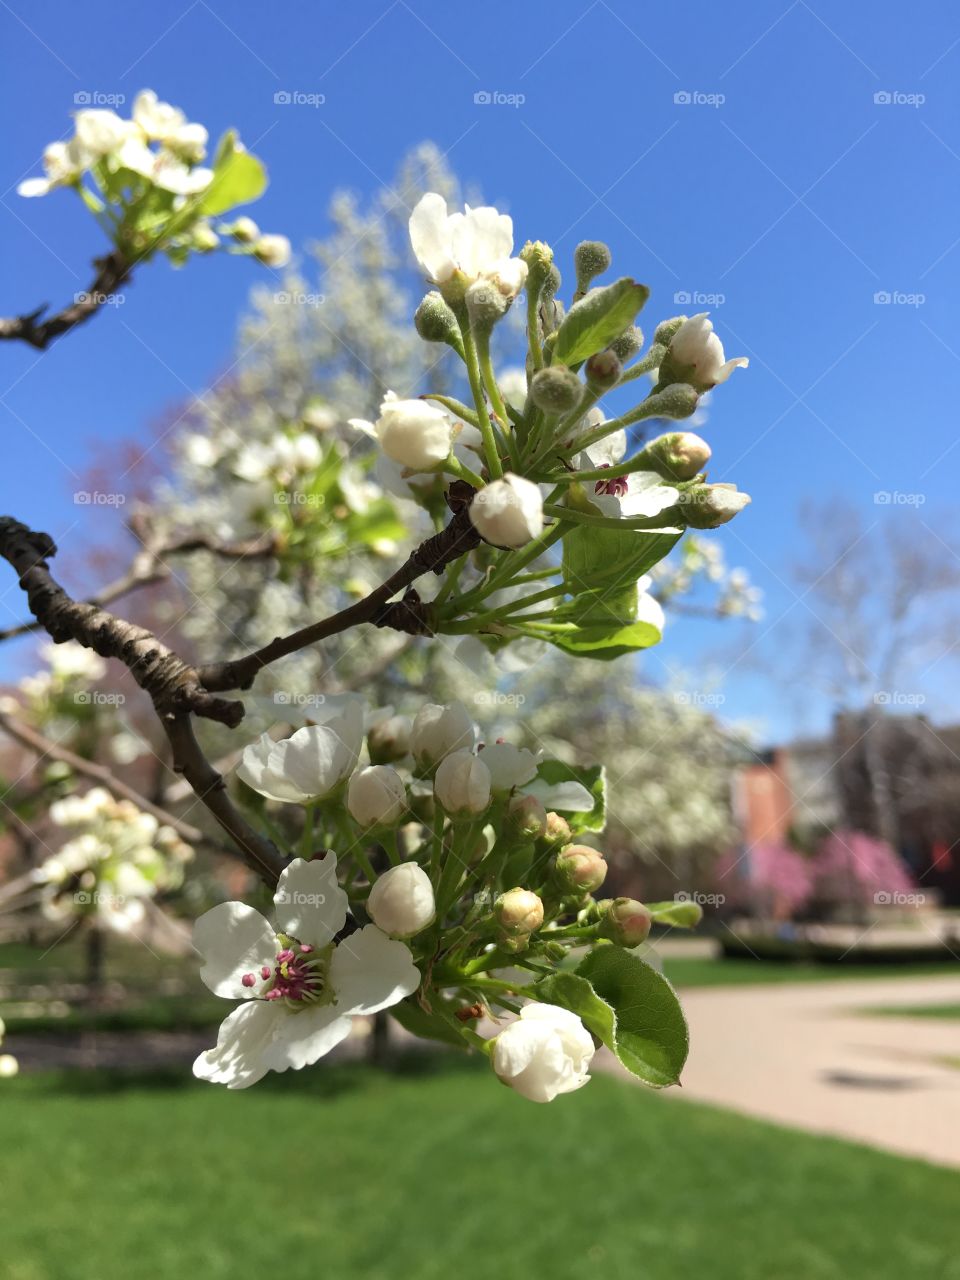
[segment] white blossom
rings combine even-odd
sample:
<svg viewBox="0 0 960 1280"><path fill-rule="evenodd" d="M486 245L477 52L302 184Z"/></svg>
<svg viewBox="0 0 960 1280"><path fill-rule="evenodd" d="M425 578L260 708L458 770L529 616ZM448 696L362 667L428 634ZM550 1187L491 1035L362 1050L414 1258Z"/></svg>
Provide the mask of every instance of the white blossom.
<svg viewBox="0 0 960 1280"><path fill-rule="evenodd" d="M55 188L75 182L86 167L86 156L75 139L68 142L55 142L48 145L43 152L43 165L46 177L26 179L17 186L18 194L24 197L34 197L47 194Z"/></svg>
<svg viewBox="0 0 960 1280"><path fill-rule="evenodd" d="M401 938L410 937L427 928L435 918L435 898L430 878L417 863L407 862L387 869L373 884L366 904L368 913L375 924L385 933Z"/></svg>
<svg viewBox="0 0 960 1280"><path fill-rule="evenodd" d="M469 508L471 522L484 540L496 546L506 548L520 548L543 532L543 504L539 488L535 483L509 472L502 479L493 481L477 492Z"/></svg>
<svg viewBox="0 0 960 1280"><path fill-rule="evenodd" d="M420 708L413 722L410 734L410 748L417 764L421 769L433 767L453 751L473 748L477 730L468 711L462 702L456 700L446 704L426 704Z"/></svg>
<svg viewBox="0 0 960 1280"><path fill-rule="evenodd" d="M228 902L211 909L195 923L194 944L202 959L201 978L214 993L225 998L244 1000L221 1024L216 1046L197 1057L192 1070L197 1077L235 1089L251 1086L268 1072L298 1069L316 1062L350 1034L353 1017L373 1014L397 1003L418 988L421 977L405 944L391 939L372 923L336 943L334 939L346 922L348 901L336 878L336 855L330 853L310 863L297 858L281 874L275 897L274 924L244 903Z"/></svg>
<svg viewBox="0 0 960 1280"><path fill-rule="evenodd" d="M721 341L714 331L708 313L701 313L685 320L672 339L668 350L679 366L694 366L697 388L707 388L726 381L736 367L749 367L749 358L742 357L725 361L725 354Z"/></svg>
<svg viewBox="0 0 960 1280"><path fill-rule="evenodd" d="M373 427L361 419L350 419L350 426L375 437L388 458L410 471L419 472L432 470L449 457L453 445L455 424L445 412L423 400L402 400L389 390L381 403L379 418Z"/></svg>
<svg viewBox="0 0 960 1280"><path fill-rule="evenodd" d="M513 249L513 228L511 218L492 207L465 208L465 212L448 214L446 202L441 195L433 192L424 195L414 208L409 225L413 251L426 275L437 284L443 285L458 271L470 282L482 278L492 280L506 297L514 298L526 282L527 266L521 259L511 257Z"/></svg>
<svg viewBox="0 0 960 1280"><path fill-rule="evenodd" d="M158 142L190 161L196 162L204 158L208 136L205 126L188 122L182 110L158 99L156 92L145 88L136 97L133 105L132 118L148 140Z"/></svg>
<svg viewBox="0 0 960 1280"><path fill-rule="evenodd" d="M577 1090L589 1081L588 1070L595 1051L593 1039L577 1015L558 1006L532 1002L521 1010L520 1017L497 1036L494 1043L493 1066L499 1078L527 1099L537 1102L550 1102L559 1095Z"/></svg>
<svg viewBox="0 0 960 1280"><path fill-rule="evenodd" d="M434 782L434 790L437 800L449 814L478 816L489 807L491 796L491 773L481 758L469 751L457 750L446 756L438 767Z"/></svg>
<svg viewBox="0 0 960 1280"><path fill-rule="evenodd" d="M236 772L245 783L267 798L286 803L311 803L327 796L349 777L357 766L363 735L363 711L358 701L350 700L340 713L329 718L325 724L305 726L288 738L275 743L267 733L245 748Z"/></svg>
<svg viewBox="0 0 960 1280"><path fill-rule="evenodd" d="M350 779L347 794L347 808L353 818L360 826L393 825L402 817L407 807L406 785L397 771L388 765L371 765L356 772Z"/></svg>

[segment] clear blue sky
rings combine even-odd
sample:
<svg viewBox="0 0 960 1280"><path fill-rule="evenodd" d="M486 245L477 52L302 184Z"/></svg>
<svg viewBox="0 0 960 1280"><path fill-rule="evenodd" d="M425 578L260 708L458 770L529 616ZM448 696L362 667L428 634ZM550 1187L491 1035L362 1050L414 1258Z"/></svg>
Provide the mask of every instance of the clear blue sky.
<svg viewBox="0 0 960 1280"><path fill-rule="evenodd" d="M88 283L88 260L101 247L96 228L67 194L27 202L13 188L36 169L42 144L64 134L76 93L124 94L149 86L216 132L232 124L269 165L272 186L254 211L261 224L301 245L325 229L324 209L334 186L369 190L387 181L404 149L427 136L437 141L461 176L510 209L518 238L546 238L562 258L580 238L604 238L613 248L616 268L650 283L649 322L694 306L674 303L678 291L724 295L711 309L729 355L748 354L752 363L715 396L709 427L716 479L732 479L754 495L754 505L720 536L766 591L767 621L744 639L761 658L774 656L807 612L790 587L790 564L803 554L796 513L803 498L843 495L861 505L871 522L900 518L907 537L922 521L934 527L954 499L960 342L956 321L960 260L960 8L939 3L688 0L683 6L594 3L443 5L411 0L344 5L302 0L275 6L217 0L161 5L11 1L0 6L4 75L0 87L4 313L64 301ZM229 362L236 318L258 273L253 263L209 259L178 273L159 262L139 274L122 308L100 316L41 356L14 343L0 350L0 421L4 435L3 508L58 535L71 526L94 541L111 513L74 507L70 498L93 441L126 439L217 376ZM746 661L733 661L730 632L686 622L671 633L662 658L689 669L706 653L727 676L725 712L762 721L772 736L823 723L830 708L814 695L798 720L796 688L777 694ZM924 687L946 717L960 712L948 661L931 670ZM874 504L878 490L924 495L924 505L905 514ZM276 103L282 92L325 95L321 107ZM2 622L20 608L15 586L0 586ZM520 105L474 102L482 92L523 96Z"/></svg>

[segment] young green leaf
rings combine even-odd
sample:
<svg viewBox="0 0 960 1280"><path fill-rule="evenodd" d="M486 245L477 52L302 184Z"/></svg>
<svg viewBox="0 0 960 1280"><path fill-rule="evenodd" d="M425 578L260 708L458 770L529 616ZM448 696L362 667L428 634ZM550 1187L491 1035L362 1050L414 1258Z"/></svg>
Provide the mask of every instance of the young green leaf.
<svg viewBox="0 0 960 1280"><path fill-rule="evenodd" d="M248 203L258 198L266 188L267 178L265 168L257 157L243 149L235 134L230 130L221 140L218 146L213 168L214 176L199 205L198 212L202 215L218 215L239 205Z"/></svg>
<svg viewBox="0 0 960 1280"><path fill-rule="evenodd" d="M569 366L578 365L595 353L604 349L632 324L649 296L649 289L629 278L623 278L610 285L592 290L567 313L557 333L553 350L553 361Z"/></svg>

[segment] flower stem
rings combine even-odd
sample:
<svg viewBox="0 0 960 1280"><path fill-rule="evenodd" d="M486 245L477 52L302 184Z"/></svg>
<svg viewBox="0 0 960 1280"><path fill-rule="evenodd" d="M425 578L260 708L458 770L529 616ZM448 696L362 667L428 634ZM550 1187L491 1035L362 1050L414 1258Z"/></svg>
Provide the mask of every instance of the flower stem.
<svg viewBox="0 0 960 1280"><path fill-rule="evenodd" d="M491 475L494 479L502 478L503 470L495 435L486 402L475 341L468 318L464 314L458 318L464 345L465 361L471 390L477 409L479 427L483 441L485 459Z"/></svg>

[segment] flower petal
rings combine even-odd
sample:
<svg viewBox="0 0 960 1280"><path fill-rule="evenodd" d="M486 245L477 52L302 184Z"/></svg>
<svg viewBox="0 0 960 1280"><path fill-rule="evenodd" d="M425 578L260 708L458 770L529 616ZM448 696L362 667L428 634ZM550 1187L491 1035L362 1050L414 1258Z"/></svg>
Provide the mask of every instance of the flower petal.
<svg viewBox="0 0 960 1280"><path fill-rule="evenodd" d="M371 1014L396 1004L420 985L421 975L414 963L409 949L404 943L390 939L374 925L368 925L339 944L334 951L330 965L330 980L337 997L338 1007L347 1014Z"/></svg>
<svg viewBox="0 0 960 1280"><path fill-rule="evenodd" d="M276 1003L256 1001L239 1006L229 1014L220 1027L216 1046L199 1055L193 1066L193 1074L202 1080L225 1084L231 1089L246 1088L261 1079L270 1068L268 1056L279 1021L289 1017L288 1012Z"/></svg>
<svg viewBox="0 0 960 1280"><path fill-rule="evenodd" d="M272 1041L265 1051L264 1060L272 1071L283 1072L290 1068L297 1069L310 1065L329 1052L350 1034L352 1018L345 1016L337 1005L316 1005L277 1020Z"/></svg>
<svg viewBox="0 0 960 1280"><path fill-rule="evenodd" d="M281 874L274 898L277 930L316 947L322 947L328 944L345 923L348 905L347 895L337 883L336 874L337 859L333 852L327 852L324 857L308 861L297 859L290 863Z"/></svg>
<svg viewBox="0 0 960 1280"><path fill-rule="evenodd" d="M274 930L259 912L244 903L232 901L217 905L195 921L192 944L201 957L200 978L214 994L230 999L249 998L253 991L241 983L243 975L256 971L265 963L272 966L277 949Z"/></svg>
<svg viewBox="0 0 960 1280"><path fill-rule="evenodd" d="M414 254L427 275L439 283L450 277L456 267L451 250L450 230L446 202L440 194L431 192L424 195L414 208L409 221L410 238Z"/></svg>

